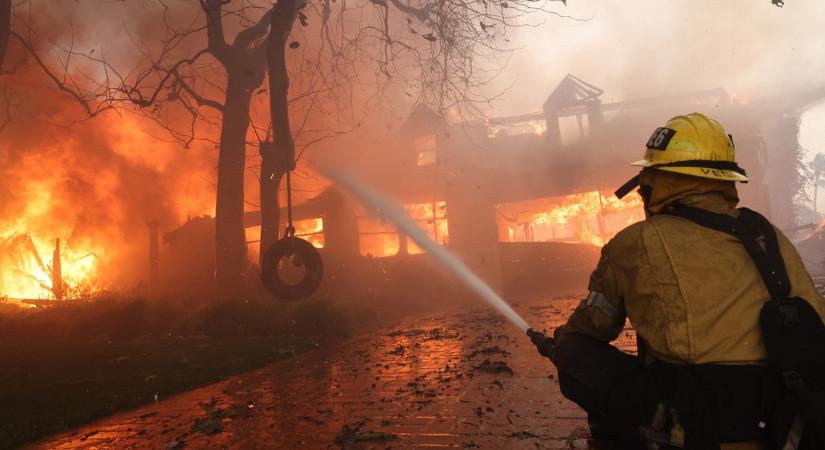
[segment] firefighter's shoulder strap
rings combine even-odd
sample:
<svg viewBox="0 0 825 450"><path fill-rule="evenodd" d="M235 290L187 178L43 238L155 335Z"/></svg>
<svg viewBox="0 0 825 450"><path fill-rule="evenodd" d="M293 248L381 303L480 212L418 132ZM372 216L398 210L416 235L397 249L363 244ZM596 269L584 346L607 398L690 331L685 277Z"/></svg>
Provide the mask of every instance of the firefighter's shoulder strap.
<svg viewBox="0 0 825 450"><path fill-rule="evenodd" d="M805 299L790 296L791 286L775 230L768 220L759 214L746 208L739 209L739 219L727 215L714 213L693 207L677 206L666 213L687 219L702 226L729 234L741 241L757 268L771 297L763 306L760 313L760 324L767 351L769 371L786 394L778 394L772 417L774 423L768 425L772 440L776 443L784 442L796 416L801 414L807 424L804 439L816 448L825 448L825 326L817 313ZM764 245L760 245L760 237Z"/></svg>

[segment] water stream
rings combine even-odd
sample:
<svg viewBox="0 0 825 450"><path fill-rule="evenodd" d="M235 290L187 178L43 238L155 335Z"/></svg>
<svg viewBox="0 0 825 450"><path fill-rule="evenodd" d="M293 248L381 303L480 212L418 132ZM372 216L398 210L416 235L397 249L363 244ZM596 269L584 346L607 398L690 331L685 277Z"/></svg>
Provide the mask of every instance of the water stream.
<svg viewBox="0 0 825 450"><path fill-rule="evenodd" d="M525 333L529 327L527 322L520 316L497 294L480 278L455 256L444 247L437 244L409 217L401 205L384 195L372 189L349 174L331 171L325 171L325 175L337 183L369 209L375 211L384 219L395 225L398 230L406 234L421 248L425 250L443 267L450 272L480 296L484 300Z"/></svg>

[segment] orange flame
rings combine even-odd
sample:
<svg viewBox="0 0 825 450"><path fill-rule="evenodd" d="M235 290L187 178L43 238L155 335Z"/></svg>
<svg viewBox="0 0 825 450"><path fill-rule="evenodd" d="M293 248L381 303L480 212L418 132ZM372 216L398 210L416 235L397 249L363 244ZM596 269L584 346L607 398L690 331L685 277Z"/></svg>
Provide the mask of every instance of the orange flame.
<svg viewBox="0 0 825 450"><path fill-rule="evenodd" d="M402 238L391 224L385 223L378 218L368 217L361 217L358 224L360 236L360 252L362 256L384 257L396 255L403 250L402 245ZM449 231L447 216L447 206L445 201L436 201L436 202L405 205L405 208L412 219L417 222L420 227L426 231L430 238L440 245L448 245ZM406 240L406 254L420 254L425 252L411 240Z"/></svg>
<svg viewBox="0 0 825 450"><path fill-rule="evenodd" d="M641 198L637 195L629 196L621 200L611 194L593 191L585 193L504 204L498 205L499 217L500 240L512 242L560 242L585 243L602 247L606 241L627 225L643 219L644 213Z"/></svg>
<svg viewBox="0 0 825 450"><path fill-rule="evenodd" d="M295 228L296 235L306 240L317 248L323 248L325 242L323 233L324 229L323 218L317 218L294 221L293 225Z"/></svg>
<svg viewBox="0 0 825 450"><path fill-rule="evenodd" d="M159 220L164 230L170 230L185 221L186 215L210 213L213 209L213 189L208 180L212 170L210 153L185 154L176 143L160 141L149 120L130 114L109 114L68 127L58 127L45 123L38 125L43 129L36 133L22 121L1 136L0 157L10 163L0 169L0 192L9 192L0 211L0 297L27 299L55 299L55 290L62 291L66 299L89 297L107 286L127 290L146 282L148 276L147 221ZM43 100L53 113L52 121L58 122L75 117L77 113L45 95ZM60 286L54 286L56 238L60 241Z"/></svg>

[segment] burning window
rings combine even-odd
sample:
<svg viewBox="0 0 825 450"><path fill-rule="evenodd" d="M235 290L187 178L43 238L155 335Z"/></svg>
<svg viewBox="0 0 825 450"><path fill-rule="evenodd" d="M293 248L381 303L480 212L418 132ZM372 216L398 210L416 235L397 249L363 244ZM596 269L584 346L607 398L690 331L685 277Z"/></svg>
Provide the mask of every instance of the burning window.
<svg viewBox="0 0 825 450"><path fill-rule="evenodd" d="M400 253L419 254L424 252L416 244L404 236L400 236L393 224L386 223L379 218L362 216L358 220L358 226L360 237L360 252L362 256L384 257L396 255ZM426 231L430 238L440 245L446 245L448 241L448 226L446 214L446 201L438 201L437 202L405 205L405 208L410 216L420 227Z"/></svg>
<svg viewBox="0 0 825 450"><path fill-rule="evenodd" d="M296 231L296 236L308 241L317 248L323 248L325 242L323 224L323 218L317 218L296 220L292 221ZM259 257L260 253L260 238L261 226L245 227L245 233L249 252L248 257L255 262ZM279 233L283 234L283 229L279 229Z"/></svg>
<svg viewBox="0 0 825 450"><path fill-rule="evenodd" d="M324 248L323 218L318 218L306 219L293 221L293 225L295 228L296 236L308 241L316 248Z"/></svg>
<svg viewBox="0 0 825 450"><path fill-rule="evenodd" d="M585 193L500 204L496 205L499 240L505 242L557 242L586 243L600 246L626 226L645 218L641 199L636 193L620 200L611 194L593 191Z"/></svg>
<svg viewBox="0 0 825 450"><path fill-rule="evenodd" d="M436 163L437 159L437 151L436 153L437 144L436 137L433 133L432 135L418 136L413 143L414 149L417 153L417 166L424 166Z"/></svg>
<svg viewBox="0 0 825 450"><path fill-rule="evenodd" d="M405 206L411 218L423 229L427 232L430 238L440 245L446 245L448 240L448 226L446 212L446 201L407 205ZM418 254L423 253L423 249L419 248L414 242L408 241L408 252L411 254Z"/></svg>
<svg viewBox="0 0 825 450"><path fill-rule="evenodd" d="M395 228L390 224L383 222L381 219L373 217L360 217L358 220L360 254L363 256L383 257L396 255L399 251L400 247L400 238Z"/></svg>

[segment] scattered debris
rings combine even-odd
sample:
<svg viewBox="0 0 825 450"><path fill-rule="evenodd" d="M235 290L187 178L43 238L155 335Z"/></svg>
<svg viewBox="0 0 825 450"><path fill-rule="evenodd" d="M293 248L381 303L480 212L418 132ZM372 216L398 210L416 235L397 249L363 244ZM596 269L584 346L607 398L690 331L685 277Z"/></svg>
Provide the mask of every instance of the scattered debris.
<svg viewBox="0 0 825 450"><path fill-rule="evenodd" d="M454 330L450 330L446 331L439 327L437 327L428 331L427 336L427 340L437 340L458 339L459 335L458 331Z"/></svg>
<svg viewBox="0 0 825 450"><path fill-rule="evenodd" d="M326 423L325 422L319 419L309 416L298 416L297 419L312 423L312 424L319 425L323 425Z"/></svg>
<svg viewBox="0 0 825 450"><path fill-rule="evenodd" d="M405 353L405 349L403 345L398 345L395 349L387 353L389 354L389 355L400 356L404 354Z"/></svg>
<svg viewBox="0 0 825 450"><path fill-rule="evenodd" d="M498 346L493 346L477 350L475 350L469 354L469 358L475 357L479 355L486 355L499 354L505 357L509 357L511 353L503 349Z"/></svg>
<svg viewBox="0 0 825 450"><path fill-rule="evenodd" d="M395 434L378 431L360 431L363 423L351 425L344 424L341 430L335 439L335 443L339 445L343 449L348 449L355 448L355 444L358 442L367 441L382 441L397 440L398 436Z"/></svg>
<svg viewBox="0 0 825 450"><path fill-rule="evenodd" d="M191 432L212 435L223 432L224 419L236 419L250 416L252 414L251 410L254 406L250 407L251 402L243 404L239 403L233 404L226 408L218 408L218 399L213 397L207 402L200 403L200 406L206 414L206 417L195 418L191 427Z"/></svg>
<svg viewBox="0 0 825 450"><path fill-rule="evenodd" d="M512 432L509 436L521 439L537 438L541 437L528 431L524 430L525 431Z"/></svg>
<svg viewBox="0 0 825 450"><path fill-rule="evenodd" d="M190 430L193 433L197 433L204 434L209 436L221 433L223 429L222 417L209 416L202 418L195 418Z"/></svg>
<svg viewBox="0 0 825 450"><path fill-rule="evenodd" d="M389 337L398 337L402 336L411 338L424 335L426 340L437 340L456 339L460 336L457 330L446 330L440 327L436 327L428 330L418 329L413 329L405 331L399 329L388 334Z"/></svg>
<svg viewBox="0 0 825 450"><path fill-rule="evenodd" d="M90 437L95 435L99 433L99 430L96 430L89 432L80 437L80 441L84 441L88 439Z"/></svg>
<svg viewBox="0 0 825 450"><path fill-rule="evenodd" d="M400 337L398 336L414 337L426 333L426 330L417 329L413 329L407 331L397 330L387 335L390 337Z"/></svg>
<svg viewBox="0 0 825 450"><path fill-rule="evenodd" d="M480 365L472 367L474 372L478 372L492 374L501 374L505 373L512 376L514 373L512 369L503 361L492 361L486 358Z"/></svg>

